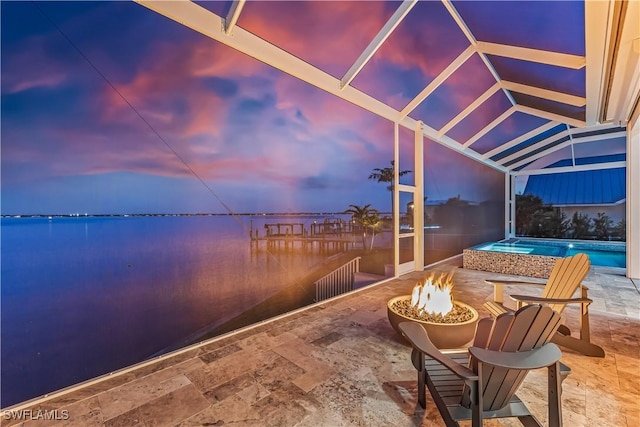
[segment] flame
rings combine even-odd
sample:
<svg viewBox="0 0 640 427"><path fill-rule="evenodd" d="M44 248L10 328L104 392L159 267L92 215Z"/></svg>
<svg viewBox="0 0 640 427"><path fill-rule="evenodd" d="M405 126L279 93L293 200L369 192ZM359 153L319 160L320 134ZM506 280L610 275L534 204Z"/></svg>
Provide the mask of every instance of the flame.
<svg viewBox="0 0 640 427"><path fill-rule="evenodd" d="M453 308L453 298L451 294L451 290L453 286L453 272L448 274L443 273L436 278L433 272L425 281L423 285L419 283L413 288L411 300L411 305L420 312L423 311L431 315L435 315L439 314L444 316L450 312Z"/></svg>

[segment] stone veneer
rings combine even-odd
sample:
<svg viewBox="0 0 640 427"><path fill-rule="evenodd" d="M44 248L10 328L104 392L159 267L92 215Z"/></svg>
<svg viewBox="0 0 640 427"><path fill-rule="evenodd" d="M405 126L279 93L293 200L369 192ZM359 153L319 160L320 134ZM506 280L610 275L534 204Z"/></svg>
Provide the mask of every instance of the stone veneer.
<svg viewBox="0 0 640 427"><path fill-rule="evenodd" d="M463 268L506 274L542 278L548 278L555 263L559 257L498 252L484 251L469 249L463 250Z"/></svg>

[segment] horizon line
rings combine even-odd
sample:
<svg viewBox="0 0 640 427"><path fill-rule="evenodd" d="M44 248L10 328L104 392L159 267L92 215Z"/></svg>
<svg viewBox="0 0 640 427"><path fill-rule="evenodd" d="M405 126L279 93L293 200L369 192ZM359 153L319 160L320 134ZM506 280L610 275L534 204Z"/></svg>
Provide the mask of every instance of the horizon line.
<svg viewBox="0 0 640 427"><path fill-rule="evenodd" d="M52 213L48 214L1 214L0 217L5 218L27 218L40 217L45 218L49 217L66 218L104 217L119 217L142 216L280 216L323 215L349 215L343 211L338 212L260 212L222 213L204 213L200 212L196 213L101 213L87 213L81 214L77 213L69 214L56 214Z"/></svg>

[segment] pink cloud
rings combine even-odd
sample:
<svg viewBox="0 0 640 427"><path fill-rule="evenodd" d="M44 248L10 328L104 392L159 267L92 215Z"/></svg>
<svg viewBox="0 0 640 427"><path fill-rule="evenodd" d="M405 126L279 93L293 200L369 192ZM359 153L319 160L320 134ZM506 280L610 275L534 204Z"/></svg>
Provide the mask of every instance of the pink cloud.
<svg viewBox="0 0 640 427"><path fill-rule="evenodd" d="M12 94L35 88L54 88L63 84L68 78L67 65L59 58L50 55L49 48L51 44L45 36L33 36L8 49L4 48L3 57L2 84L3 92Z"/></svg>
<svg viewBox="0 0 640 427"><path fill-rule="evenodd" d="M195 42L173 41L157 45L141 56L133 75L111 79L118 92L101 83L87 86L83 96L91 100L83 114L67 123L42 123L56 149L35 147L20 154L45 163L52 175L78 175L128 171L176 177L188 177L193 175L128 105L129 102L195 172L207 180L219 182L276 182L290 186L296 185L301 178L322 175L329 166L354 159L376 161L372 147L392 145L392 124L350 104L211 40L204 38ZM273 105L254 117L230 114L241 99L273 99ZM206 85L207 78L227 79L237 85L237 93L227 98ZM281 129L273 124L283 119L287 128ZM357 7L337 4L334 7Z"/></svg>
<svg viewBox="0 0 640 427"><path fill-rule="evenodd" d="M10 93L16 93L31 89L40 87L51 88L58 86L66 79L66 75L61 73L52 75L44 76L39 76L33 79L29 80L23 80L15 82L13 85L9 84L9 89L5 92Z"/></svg>
<svg viewBox="0 0 640 427"><path fill-rule="evenodd" d="M187 167L165 146L152 135L143 135L128 128L117 128L71 126L58 128L48 127L47 131L50 142L47 147L31 150L31 160L43 164L50 175L57 176L85 175L126 171L178 177L192 176ZM29 143L25 141L19 145L28 147ZM24 138L31 138L29 134Z"/></svg>
<svg viewBox="0 0 640 427"><path fill-rule="evenodd" d="M212 40L204 38L197 42L186 42L164 43L156 46L143 61L142 71L138 72L133 79L127 82L114 82L118 90L144 117L150 117L160 125L162 129L175 137L186 138L199 135L220 136L221 131L228 119L229 101L204 86L204 80L210 76L243 83L238 85L240 94L251 95L263 94L266 88L253 86L250 81L256 77L264 74L268 67L256 60L233 50ZM104 101L105 121L117 121L131 115L130 107L123 101L119 94L107 87L101 97ZM175 112L173 101L186 104L186 112L178 117Z"/></svg>
<svg viewBox="0 0 640 427"><path fill-rule="evenodd" d="M238 22L240 26L289 52L337 77L341 77L348 69L384 25L393 11L385 8L385 2L335 1L304 1L298 2L280 1L258 2L247 2Z"/></svg>
<svg viewBox="0 0 640 427"><path fill-rule="evenodd" d="M227 78L237 78L250 77L263 72L268 67L260 62L248 56L243 54L212 40L207 38L197 43L190 44L187 50L183 52L184 60L180 68L179 73L185 74L195 77L213 76ZM164 54L170 56L170 51L177 48L184 49L184 46L166 46Z"/></svg>
<svg viewBox="0 0 640 427"><path fill-rule="evenodd" d="M279 101L293 110L300 110L309 121L308 132L315 134L329 134L338 130L353 131L363 138L380 147L393 144L392 123L354 105L297 80L290 78L281 78L276 81L275 86ZM370 156L361 142L343 139L340 142L343 149L357 156ZM388 139L384 137L388 135Z"/></svg>
<svg viewBox="0 0 640 427"><path fill-rule="evenodd" d="M261 174L268 179L280 180L281 175L296 176L319 174L333 159L336 143L356 158L372 158L371 147L367 147L360 139L368 140L371 145L392 145L392 124L373 115L284 74L273 71L263 64L211 40L205 39L196 43L166 43L155 48L144 60L140 72L127 82L115 83L119 91L164 135L170 135L173 141L181 141L182 155L208 178L220 179L236 176L227 169L219 175L220 161L217 156L225 155L225 164L243 164L247 162L261 170ZM315 32L312 37L292 37L292 30L304 30L308 23L288 19L289 27L274 24L271 18L283 21L288 20L274 8L252 3L243 13L241 24L251 23L253 29L270 27L269 37L289 40L317 55L318 60L345 58L357 50L344 49L344 38L358 33L359 44L367 45L369 36L362 36L363 28L373 35L386 19L382 4L375 4L369 19L361 21L358 26L348 25L349 17L355 18L364 9L356 1L329 5L316 3L297 3L291 6L309 9L305 16L322 16L326 23L331 23L337 7L347 13L346 20L331 24L331 28L340 28L343 34L332 34L333 46ZM198 86L198 80L208 77L225 78L237 83L239 96L259 99L265 96L275 96L275 107L261 113L262 117L248 125L258 141L268 147L270 157L277 160L265 161L266 156L258 157L254 152L262 147L230 147L229 137L239 140L244 138L239 135L229 135L229 125L235 119L228 116L235 99L224 99L203 87ZM119 96L112 91L104 91L105 109L104 121L115 122L139 122ZM187 96L180 98L185 103L188 114L178 117L172 109L171 100L179 97L177 88L181 88ZM330 147L312 147L315 156L308 156L309 148L303 143L324 137L332 141ZM269 122L284 118L291 126L286 135L278 135ZM355 131L361 137L350 140L335 135L340 132ZM192 137L206 136L206 143L185 142ZM246 13L252 8L266 11L264 15ZM342 49L340 54L331 53L331 46ZM306 157L307 161L302 165L297 159ZM268 168L285 170L286 175ZM293 144L285 138L297 140L297 144ZM379 136L389 134L388 140Z"/></svg>
<svg viewBox="0 0 640 427"><path fill-rule="evenodd" d="M286 168L286 161L274 159L275 156L261 155L248 158L244 157L230 157L204 161L197 159L191 163L191 167L196 171L207 171L201 175L207 181L219 183L223 182L232 183L240 183L252 181L256 183L263 183L267 182L278 183L285 186L294 186L299 178L290 170Z"/></svg>

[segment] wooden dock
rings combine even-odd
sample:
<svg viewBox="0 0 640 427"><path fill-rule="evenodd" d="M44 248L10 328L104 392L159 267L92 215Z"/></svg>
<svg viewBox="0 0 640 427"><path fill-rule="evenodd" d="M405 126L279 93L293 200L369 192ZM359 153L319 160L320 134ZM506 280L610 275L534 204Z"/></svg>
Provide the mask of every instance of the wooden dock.
<svg viewBox="0 0 640 427"><path fill-rule="evenodd" d="M336 220L309 224L308 230L303 223L268 223L264 225L264 232L262 236L259 229L250 228L250 237L252 249L259 249L263 247L269 250L278 250L291 251L295 250L316 251L323 253L330 252L343 252L353 248L362 232L361 228L351 223L341 220Z"/></svg>

